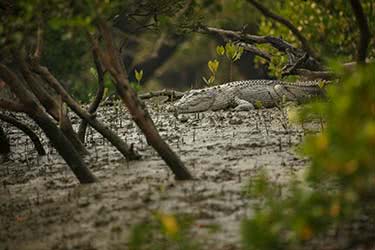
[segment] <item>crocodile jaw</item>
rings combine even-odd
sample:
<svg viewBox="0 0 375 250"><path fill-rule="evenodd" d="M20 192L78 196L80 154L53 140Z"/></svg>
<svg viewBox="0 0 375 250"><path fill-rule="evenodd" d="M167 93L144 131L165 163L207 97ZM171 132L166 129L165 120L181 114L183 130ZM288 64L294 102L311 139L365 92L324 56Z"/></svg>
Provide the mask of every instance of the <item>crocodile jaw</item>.
<svg viewBox="0 0 375 250"><path fill-rule="evenodd" d="M181 99L174 104L175 110L179 113L188 113L206 111L210 109L213 104L215 100L216 94L212 89L203 89L201 90L191 90L188 94L184 95Z"/></svg>

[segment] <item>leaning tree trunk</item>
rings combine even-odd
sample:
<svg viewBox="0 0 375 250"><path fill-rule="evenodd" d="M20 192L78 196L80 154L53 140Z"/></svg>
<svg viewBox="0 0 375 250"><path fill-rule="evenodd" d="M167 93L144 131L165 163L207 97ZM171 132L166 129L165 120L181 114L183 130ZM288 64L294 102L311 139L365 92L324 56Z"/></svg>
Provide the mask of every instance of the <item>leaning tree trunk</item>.
<svg viewBox="0 0 375 250"><path fill-rule="evenodd" d="M4 64L0 64L0 76L7 84L22 103L24 112L33 119L36 123L45 133L50 140L52 144L67 163L75 175L81 183L91 183L97 180L87 167L80 155L69 140L65 136L39 104L36 98L23 84L12 71L8 69Z"/></svg>
<svg viewBox="0 0 375 250"><path fill-rule="evenodd" d="M65 135L71 142L79 153L83 155L89 155L89 153L82 142L78 137L77 133L73 129L72 124L67 114L63 111L61 101L60 103L56 100L51 95L44 87L40 79L38 80L36 75L31 71L26 63L18 53L15 57L20 67L22 75L24 78L29 88L38 99L43 106L46 110L59 124L62 131Z"/></svg>
<svg viewBox="0 0 375 250"><path fill-rule="evenodd" d="M101 21L99 26L105 42L106 53L100 50L96 40L92 39L93 44L98 53L103 64L115 80L114 84L120 97L125 105L126 105L135 122L144 134L148 142L159 154L171 169L174 174L176 179L181 180L193 179L191 175L177 155L173 152L167 143L162 139L155 126L143 102L141 102L132 88L129 83L127 75L120 58L118 52L114 47L112 35L107 24L103 21Z"/></svg>
<svg viewBox="0 0 375 250"><path fill-rule="evenodd" d="M140 155L135 151L133 147L129 147L119 136L101 122L96 119L95 115L90 114L80 107L80 106L65 90L56 78L51 74L47 68L37 64L33 66L33 70L39 74L57 93L61 95L62 100L82 119L86 121L96 130L107 139L129 160L136 160L140 158Z"/></svg>

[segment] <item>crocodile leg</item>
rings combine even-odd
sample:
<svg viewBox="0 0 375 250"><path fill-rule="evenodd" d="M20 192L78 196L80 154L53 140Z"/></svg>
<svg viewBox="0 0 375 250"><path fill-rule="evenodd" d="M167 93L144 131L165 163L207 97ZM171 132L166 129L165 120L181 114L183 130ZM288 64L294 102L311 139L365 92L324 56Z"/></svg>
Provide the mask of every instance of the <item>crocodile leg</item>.
<svg viewBox="0 0 375 250"><path fill-rule="evenodd" d="M245 100L241 99L237 97L234 98L234 103L236 106L234 110L237 111L245 111L252 110L254 109L254 105L251 103Z"/></svg>
<svg viewBox="0 0 375 250"><path fill-rule="evenodd" d="M281 84L277 84L274 86L274 90L275 92L280 98L282 101L285 98L286 101L297 101L298 99L296 95L291 91L287 88Z"/></svg>

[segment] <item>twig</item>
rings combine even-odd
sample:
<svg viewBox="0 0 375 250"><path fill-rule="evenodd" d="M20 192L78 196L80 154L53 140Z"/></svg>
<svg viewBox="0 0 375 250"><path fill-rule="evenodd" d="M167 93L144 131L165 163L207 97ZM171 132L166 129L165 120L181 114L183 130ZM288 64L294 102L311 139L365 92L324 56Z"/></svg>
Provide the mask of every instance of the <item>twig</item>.
<svg viewBox="0 0 375 250"><path fill-rule="evenodd" d="M358 47L357 56L357 62L360 64L364 64L366 63L366 59L367 51L370 39L370 32L368 24L367 19L363 11L363 9L359 0L350 0L351 6L356 18L357 23L359 27L360 33L360 39Z"/></svg>
<svg viewBox="0 0 375 250"><path fill-rule="evenodd" d="M289 61L288 65L285 66L282 70L282 76L290 75L294 73L296 69L302 67L308 58L308 54L306 53L302 56L300 58L296 58L287 50ZM295 60L294 62L292 61Z"/></svg>

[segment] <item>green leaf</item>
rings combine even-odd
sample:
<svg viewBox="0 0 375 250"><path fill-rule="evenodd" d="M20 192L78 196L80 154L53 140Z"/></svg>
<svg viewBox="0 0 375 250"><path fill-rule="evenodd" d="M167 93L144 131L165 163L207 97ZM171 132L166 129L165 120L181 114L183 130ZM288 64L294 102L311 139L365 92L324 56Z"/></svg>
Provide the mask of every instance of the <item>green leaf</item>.
<svg viewBox="0 0 375 250"><path fill-rule="evenodd" d="M210 61L208 63L208 67L212 73L214 75L215 75L219 66L219 61L215 59L216 60Z"/></svg>
<svg viewBox="0 0 375 250"><path fill-rule="evenodd" d="M135 68L135 77L138 82L139 83L143 77L143 70L137 71Z"/></svg>
<svg viewBox="0 0 375 250"><path fill-rule="evenodd" d="M225 50L224 46L217 46L216 49L217 54L221 56L224 55L225 51Z"/></svg>
<svg viewBox="0 0 375 250"><path fill-rule="evenodd" d="M225 46L225 49L226 55L228 59L232 60L234 56L236 51L234 46L233 43L229 42L231 43L227 43Z"/></svg>
<svg viewBox="0 0 375 250"><path fill-rule="evenodd" d="M213 84L215 80L215 76L213 75L212 74L208 80L208 84L210 85L214 85Z"/></svg>
<svg viewBox="0 0 375 250"><path fill-rule="evenodd" d="M237 47L237 50L233 59L234 62L240 59L242 55L244 50L243 51L243 47Z"/></svg>

